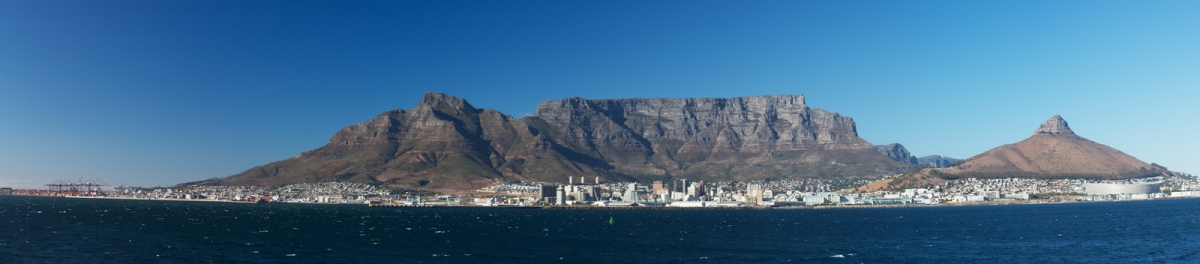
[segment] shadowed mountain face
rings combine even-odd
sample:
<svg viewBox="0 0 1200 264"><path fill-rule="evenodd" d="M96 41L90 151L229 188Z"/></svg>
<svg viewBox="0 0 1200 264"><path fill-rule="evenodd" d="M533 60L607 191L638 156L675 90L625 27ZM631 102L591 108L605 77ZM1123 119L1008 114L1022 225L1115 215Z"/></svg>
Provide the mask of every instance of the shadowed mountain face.
<svg viewBox="0 0 1200 264"><path fill-rule="evenodd" d="M936 155L932 155L921 157L919 158L911 155L904 146L898 143L894 143L886 145L879 145L875 146L876 150L893 160L898 162L925 167L932 167L941 168L959 161L958 159Z"/></svg>
<svg viewBox="0 0 1200 264"><path fill-rule="evenodd" d="M919 166L928 167L942 168L960 161L960 159L958 159L936 155L930 155L917 158L918 162L917 163Z"/></svg>
<svg viewBox="0 0 1200 264"><path fill-rule="evenodd" d="M971 158L957 166L939 170L943 175L951 177L1002 178L1016 177L1021 178L1072 178L1121 179L1153 176L1167 173L1163 169L1144 162L1110 147L1086 139L1075 134L1061 117L1056 115L1048 120L1038 128L1030 138L1017 143L999 147Z"/></svg>
<svg viewBox="0 0 1200 264"><path fill-rule="evenodd" d="M398 186L455 189L471 189L505 179L559 182L570 176L600 177L608 181L645 180L678 177L700 180L745 180L769 178L868 178L907 170L911 166L890 161L857 135L853 119L819 109L808 109L801 96L762 96L725 99L642 99L590 100L575 98L542 102L535 115L518 120L493 110L475 108L463 99L439 93L427 93L415 109L388 111L371 119L342 129L323 147L204 184L269 186L305 182L344 181L391 184Z"/></svg>
<svg viewBox="0 0 1200 264"><path fill-rule="evenodd" d="M918 159L910 154L904 146L898 143L891 143L893 144L875 146L876 150L893 160L898 162L917 165L918 163Z"/></svg>

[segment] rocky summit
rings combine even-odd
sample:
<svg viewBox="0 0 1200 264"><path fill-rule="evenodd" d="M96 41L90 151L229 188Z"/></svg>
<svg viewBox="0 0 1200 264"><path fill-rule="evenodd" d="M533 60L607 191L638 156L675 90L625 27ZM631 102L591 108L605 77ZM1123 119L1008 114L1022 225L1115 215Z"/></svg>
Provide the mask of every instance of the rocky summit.
<svg viewBox="0 0 1200 264"><path fill-rule="evenodd" d="M918 159L910 154L904 146L898 143L894 143L890 144L884 145L879 145L875 146L876 150L893 160L898 162L911 164L915 165L919 163Z"/></svg>
<svg viewBox="0 0 1200 264"><path fill-rule="evenodd" d="M385 112L364 122L346 127L332 136L326 145L288 159L256 167L235 175L210 181L203 184L271 186L304 182L347 181L387 184L392 186L443 189L474 189L498 180L524 180L562 182L569 176L599 177L607 181L626 181L683 178L695 180L748 180L774 178L870 178L909 170L913 166L892 161L858 136L854 119L821 109L810 109L800 95L721 98L595 100L574 98L541 102L535 115L517 119L494 110L476 108L461 98L433 92L426 94L415 109Z"/></svg>
<svg viewBox="0 0 1200 264"><path fill-rule="evenodd" d="M1057 115L1044 122L1028 139L1012 144L1001 146L966 160L959 165L935 171L945 178L973 177L978 178L1078 178L1101 179L1125 179L1161 175L1170 172L1161 167L1146 163L1108 146L1091 141L1075 134L1062 117Z"/></svg>
<svg viewBox="0 0 1200 264"><path fill-rule="evenodd" d="M1042 124L1038 129L1034 131L1033 135L1075 135L1074 131L1070 129L1067 122L1059 115L1055 115Z"/></svg>

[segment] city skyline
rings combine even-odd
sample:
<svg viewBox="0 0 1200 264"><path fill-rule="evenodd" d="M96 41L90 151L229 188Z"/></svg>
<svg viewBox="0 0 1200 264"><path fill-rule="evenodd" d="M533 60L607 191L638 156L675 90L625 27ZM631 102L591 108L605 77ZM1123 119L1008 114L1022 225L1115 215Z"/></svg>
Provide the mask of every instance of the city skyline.
<svg viewBox="0 0 1200 264"><path fill-rule="evenodd" d="M427 90L462 97L477 107L495 109L518 118L532 114L538 102L566 98L673 98L803 94L808 105L855 118L859 135L875 145L901 143L916 156L941 155L962 159L1023 139L1048 117L1062 115L1079 135L1169 169L1196 174L1200 168L1190 150L1200 148L1200 140L1187 134L1200 126L1189 121L1200 112L1193 104L1200 94L1193 69L1200 68L1200 25L1193 16L1200 4L1178 0L1147 3L1114 1L970 3L941 1L828 3L816 2L517 2L295 2L289 3L116 1L112 2L0 1L0 156L0 186L31 188L60 179L99 178L112 185L162 186L230 175L322 146L337 130L393 109L412 109Z"/></svg>

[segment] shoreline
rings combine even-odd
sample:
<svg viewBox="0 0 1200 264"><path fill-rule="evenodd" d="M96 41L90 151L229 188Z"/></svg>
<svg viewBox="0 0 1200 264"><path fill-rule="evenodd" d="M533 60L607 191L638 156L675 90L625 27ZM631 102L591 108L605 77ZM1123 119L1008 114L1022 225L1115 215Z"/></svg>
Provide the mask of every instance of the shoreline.
<svg viewBox="0 0 1200 264"><path fill-rule="evenodd" d="M162 198L140 198L118 197L97 196L39 196L41 197L57 197L79 199L99 199L122 200L152 201L169 201L192 202L213 202L236 203L242 203L253 204L254 202L239 201L221 200L195 199L184 199ZM40 195L19 195L22 196L38 196Z"/></svg>
<svg viewBox="0 0 1200 264"><path fill-rule="evenodd" d="M1001 202L974 202L931 204L897 204L875 205L838 205L757 207L753 206L731 207L682 207L660 206L510 206L445 205L397 205L354 203L277 203L280 204L331 205L363 205L370 207L429 208L494 208L517 209L568 210L777 210L803 210L897 208L934 207L990 206L999 206L1057 204L1090 203L1149 201L1187 199L1200 199L1200 197L1167 197L1169 198L1101 201L1061 201L1053 202L1049 201ZM197 202L208 202L246 204L257 204L256 202L221 200L194 199L152 198L139 198L92 196L56 196L34 195L14 195L4 195L5 196L40 197L55 198L120 200L139 201Z"/></svg>

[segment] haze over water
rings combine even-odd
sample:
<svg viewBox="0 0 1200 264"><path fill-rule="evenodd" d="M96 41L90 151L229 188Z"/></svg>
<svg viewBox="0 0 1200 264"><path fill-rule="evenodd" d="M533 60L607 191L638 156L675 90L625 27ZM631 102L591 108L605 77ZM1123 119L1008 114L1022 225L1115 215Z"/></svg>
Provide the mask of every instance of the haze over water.
<svg viewBox="0 0 1200 264"><path fill-rule="evenodd" d="M85 262L164 263L300 262L317 263L518 263L568 261L572 262L715 263L736 262L929 263L1004 262L1031 263L1062 262L1145 262L1192 263L1200 261L1200 199L1009 206L969 206L809 210L563 210L483 208L371 208L359 205L249 204L0 196L0 258L10 263L81 263Z"/></svg>

